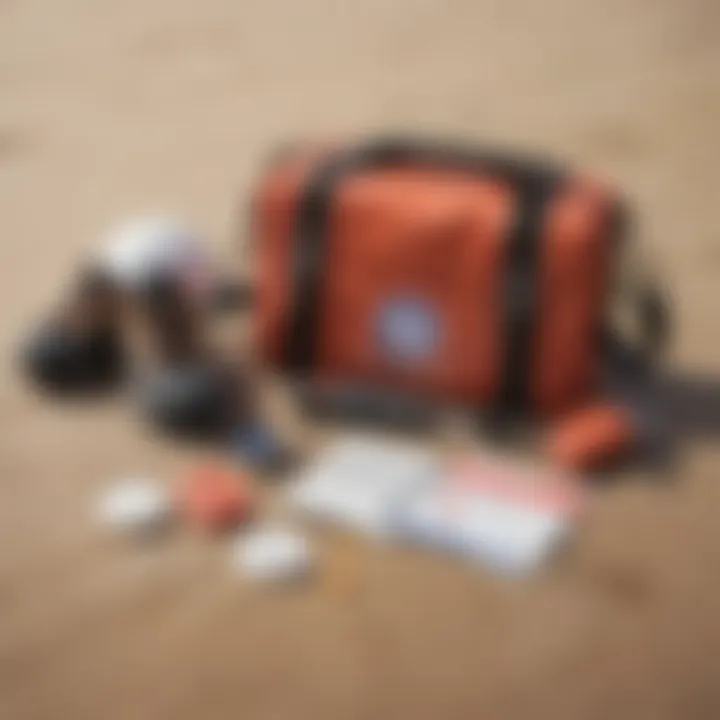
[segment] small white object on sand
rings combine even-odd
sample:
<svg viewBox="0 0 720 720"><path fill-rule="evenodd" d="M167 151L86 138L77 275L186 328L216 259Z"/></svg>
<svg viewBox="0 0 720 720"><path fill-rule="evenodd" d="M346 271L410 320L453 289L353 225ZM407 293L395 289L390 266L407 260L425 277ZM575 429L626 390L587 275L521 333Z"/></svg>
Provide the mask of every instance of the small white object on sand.
<svg viewBox="0 0 720 720"><path fill-rule="evenodd" d="M100 265L122 286L129 290L137 289L149 278L158 273L171 276L188 283L194 292L206 291L211 279L210 263L203 247L202 238L182 223L171 218L147 217L128 221L111 231L106 238L100 250Z"/></svg>
<svg viewBox="0 0 720 720"><path fill-rule="evenodd" d="M265 526L252 531L239 537L234 547L233 561L236 568L249 578L262 581L286 581L298 579L308 574L312 566L312 554L306 538L287 528L272 526Z"/></svg>
<svg viewBox="0 0 720 720"><path fill-rule="evenodd" d="M144 533L160 529L170 518L171 510L170 498L164 488L146 478L131 478L120 481L107 490L100 500L97 510L101 522L117 531L133 533Z"/></svg>

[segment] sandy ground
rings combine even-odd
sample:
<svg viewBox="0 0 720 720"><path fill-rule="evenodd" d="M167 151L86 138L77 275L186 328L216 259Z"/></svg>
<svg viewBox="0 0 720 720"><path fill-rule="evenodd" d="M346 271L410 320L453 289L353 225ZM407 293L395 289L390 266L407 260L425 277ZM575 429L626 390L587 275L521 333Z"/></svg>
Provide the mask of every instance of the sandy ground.
<svg viewBox="0 0 720 720"><path fill-rule="evenodd" d="M409 127L543 148L612 177L637 201L648 241L672 284L679 326L672 362L692 377L720 373L718 328L720 125L720 5L714 0L497 1L493 0L238 1L228 0L0 0L0 341L3 347L0 386L0 718L13 720L240 718L257 719L584 718L715 718L720 716L720 541L717 413L706 407L704 426L676 416L688 436L675 482L662 485L637 477L606 491L568 558L537 578L514 585L445 560L339 541L325 543L330 579L291 593L265 593L246 587L228 571L227 547L187 534L143 551L104 538L91 521L90 505L102 483L120 472L145 470L176 481L194 452L148 439L121 402L65 408L36 399L17 378L12 360L18 337L58 294L76 263L106 225L125 214L167 207L191 218L228 256L239 240L231 236L261 157L278 140L298 135ZM720 397L700 383L686 413Z"/></svg>

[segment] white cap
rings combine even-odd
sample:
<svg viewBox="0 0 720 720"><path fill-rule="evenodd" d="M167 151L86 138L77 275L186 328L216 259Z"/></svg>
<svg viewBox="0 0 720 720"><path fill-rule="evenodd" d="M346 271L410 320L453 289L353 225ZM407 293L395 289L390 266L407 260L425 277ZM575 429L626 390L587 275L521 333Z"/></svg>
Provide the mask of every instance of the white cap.
<svg viewBox="0 0 720 720"><path fill-rule="evenodd" d="M106 237L99 258L100 264L120 285L132 290L137 288L152 275L160 272L168 273L196 286L206 286L209 278L209 260L202 248L201 237L176 220L160 217L147 217L129 221L112 230Z"/></svg>

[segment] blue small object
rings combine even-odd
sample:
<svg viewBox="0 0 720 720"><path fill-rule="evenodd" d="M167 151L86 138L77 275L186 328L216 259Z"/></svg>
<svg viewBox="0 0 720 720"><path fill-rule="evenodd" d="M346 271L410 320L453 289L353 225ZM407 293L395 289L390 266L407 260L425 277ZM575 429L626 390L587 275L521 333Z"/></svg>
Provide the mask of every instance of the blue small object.
<svg viewBox="0 0 720 720"><path fill-rule="evenodd" d="M385 359L412 365L425 362L435 355L439 347L441 330L439 316L432 304L421 297L403 296L389 299L381 307L377 320L377 337L380 350Z"/></svg>
<svg viewBox="0 0 720 720"><path fill-rule="evenodd" d="M287 452L275 435L263 425L251 425L237 429L233 434L231 442L235 453L241 456L257 469L266 470L275 469L284 462L287 457Z"/></svg>

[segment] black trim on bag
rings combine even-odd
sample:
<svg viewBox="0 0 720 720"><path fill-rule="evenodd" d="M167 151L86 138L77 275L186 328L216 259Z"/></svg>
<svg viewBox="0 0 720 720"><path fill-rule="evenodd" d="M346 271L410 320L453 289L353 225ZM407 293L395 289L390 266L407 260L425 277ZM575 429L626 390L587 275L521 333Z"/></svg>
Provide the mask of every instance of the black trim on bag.
<svg viewBox="0 0 720 720"><path fill-rule="evenodd" d="M558 185L557 178L537 178L518 187L517 210L514 227L508 240L507 252L505 304L506 347L503 380L497 405L499 410L512 416L520 414L529 406L532 353L538 306L538 276L547 209Z"/></svg>
<svg viewBox="0 0 720 720"><path fill-rule="evenodd" d="M328 227L335 191L344 178L362 170L390 165L409 164L449 168L495 177L510 184L516 189L518 200L517 218L508 243L507 286L505 297L507 338L505 345L504 372L497 404L504 410L520 412L527 404L532 336L535 324L537 272L546 206L563 175L562 170L543 161L533 161L491 151L472 150L432 142L390 138L374 142L334 154L313 172L300 197L291 262L291 307L285 350L285 367L298 375L307 375L314 367L319 338L323 288L323 276L328 249Z"/></svg>
<svg viewBox="0 0 720 720"><path fill-rule="evenodd" d="M341 181L355 165L350 155L341 154L320 165L305 186L300 199L294 240L292 244L291 277L291 312L285 352L285 364L288 369L301 375L309 373L314 366L320 326L319 318L322 306L323 274L326 263L329 236L328 227L334 193Z"/></svg>

